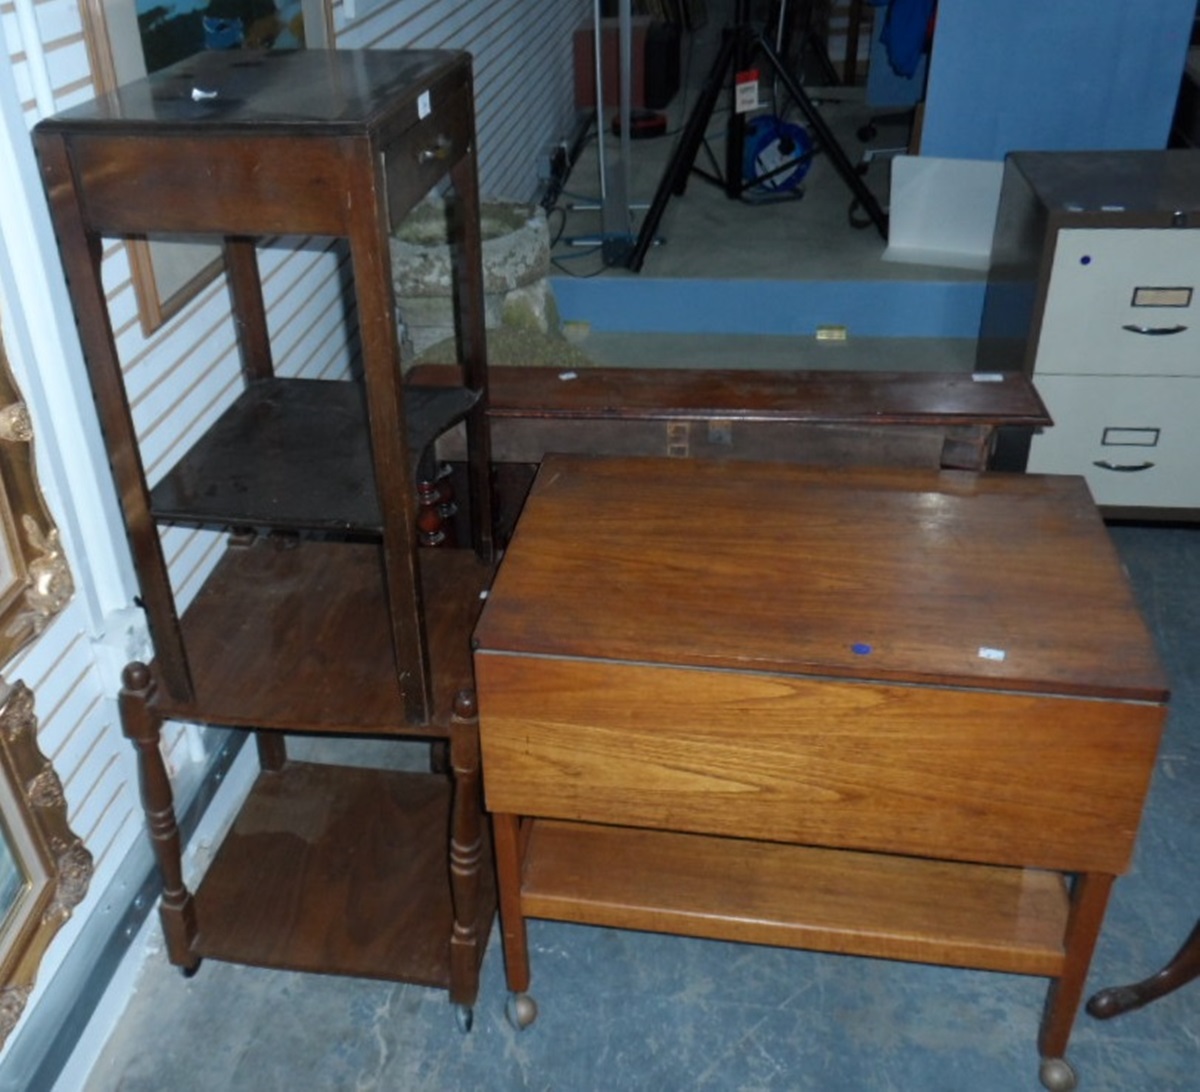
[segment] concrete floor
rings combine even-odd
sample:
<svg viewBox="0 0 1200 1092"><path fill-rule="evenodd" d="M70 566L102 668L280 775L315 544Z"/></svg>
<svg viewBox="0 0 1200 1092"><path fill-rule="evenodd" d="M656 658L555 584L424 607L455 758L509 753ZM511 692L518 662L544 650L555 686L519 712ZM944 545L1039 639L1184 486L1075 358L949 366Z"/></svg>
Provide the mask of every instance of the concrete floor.
<svg viewBox="0 0 1200 1092"><path fill-rule="evenodd" d="M86 1086L89 1092L340 1090L379 1092L654 1089L675 1092L771 1089L789 1092L1006 1092L1038 1088L1036 1032L1047 983L1042 979L537 922L530 924L534 984L542 1015L531 1029L518 1034L506 1023L502 954L494 932L486 958L473 1032L462 1035L443 993L413 986L279 972L208 962L186 980L157 952L147 961L125 1014ZM1113 532L1164 656L1174 689L1171 714L1131 873L1118 882L1089 979L1089 990L1142 978L1163 964L1189 932L1200 908L1200 680L1200 536L1185 527L1116 527ZM702 276L967 280L979 274L883 262L879 236L846 225L847 191L818 161L800 201L769 207L742 205L701 183L670 205L662 225L668 244L651 252L645 272L659 278ZM817 344L811 337L593 333L582 345L599 363L794 367L971 368L973 344L968 338L857 339ZM1139 1011L1104 1024L1080 1014L1069 1053L1087 1092L1192 1089L1200 1066L1200 983ZM604 269L597 255L565 257L576 274L628 279L627 271ZM572 211L563 220L564 235L597 230L597 222ZM571 185L584 187L587 163L581 163ZM724 4L709 2L711 30Z"/></svg>

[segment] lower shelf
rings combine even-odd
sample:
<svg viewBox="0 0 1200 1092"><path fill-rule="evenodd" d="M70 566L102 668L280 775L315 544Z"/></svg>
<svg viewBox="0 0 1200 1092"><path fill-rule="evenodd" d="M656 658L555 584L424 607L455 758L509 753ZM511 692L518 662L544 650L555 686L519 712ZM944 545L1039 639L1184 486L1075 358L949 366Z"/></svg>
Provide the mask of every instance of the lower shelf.
<svg viewBox="0 0 1200 1092"><path fill-rule="evenodd" d="M1069 898L1065 880L1059 873L978 865L549 820L533 820L526 847L521 892L521 912L530 917L1053 977L1062 972Z"/></svg>
<svg viewBox="0 0 1200 1092"><path fill-rule="evenodd" d="M283 969L394 980L450 989L450 940L453 922L449 878L450 785L445 778L430 774L289 762L281 771L263 771L195 895L198 936L192 948L201 957ZM477 920L478 958L482 959L496 904L489 848L484 849Z"/></svg>

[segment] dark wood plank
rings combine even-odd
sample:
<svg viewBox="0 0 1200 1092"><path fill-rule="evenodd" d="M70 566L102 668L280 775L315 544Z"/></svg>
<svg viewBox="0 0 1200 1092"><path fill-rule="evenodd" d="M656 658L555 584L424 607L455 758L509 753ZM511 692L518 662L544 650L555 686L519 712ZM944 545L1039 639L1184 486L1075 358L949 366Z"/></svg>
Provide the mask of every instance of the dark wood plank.
<svg viewBox="0 0 1200 1092"><path fill-rule="evenodd" d="M1014 374L981 380L967 373L862 371L858 372L624 368L583 368L566 380L558 369L538 367L504 367L491 370L488 415L495 420L512 417L571 419L600 417L611 419L775 421L862 424L1046 426L1052 422L1028 378ZM423 365L410 371L409 382L432 385L456 383L458 370L453 365Z"/></svg>
<svg viewBox="0 0 1200 1092"><path fill-rule="evenodd" d="M155 518L194 524L243 525L277 529L317 529L380 533L381 521L362 384L354 382L270 378L251 385L151 491L151 506ZM413 464L438 433L465 417L479 396L462 388L406 388L405 414Z"/></svg>
<svg viewBox="0 0 1200 1092"><path fill-rule="evenodd" d="M200 931L194 946L199 956L301 971L327 972L332 968L355 976L400 980L440 987L449 987L452 912L446 842L434 833L449 830L449 782L434 775L293 763L276 773L263 773L218 852L195 898ZM484 869L477 918L483 952L496 900L490 869Z"/></svg>
<svg viewBox="0 0 1200 1092"><path fill-rule="evenodd" d="M194 667L196 701L182 702L160 694L159 707L164 716L289 730L446 736L457 691L471 686L470 635L491 570L464 550L423 550L421 563L430 657L435 666L434 713L428 726L407 726L392 646L378 546L372 543L308 542L268 539L228 551L183 618L183 633Z"/></svg>

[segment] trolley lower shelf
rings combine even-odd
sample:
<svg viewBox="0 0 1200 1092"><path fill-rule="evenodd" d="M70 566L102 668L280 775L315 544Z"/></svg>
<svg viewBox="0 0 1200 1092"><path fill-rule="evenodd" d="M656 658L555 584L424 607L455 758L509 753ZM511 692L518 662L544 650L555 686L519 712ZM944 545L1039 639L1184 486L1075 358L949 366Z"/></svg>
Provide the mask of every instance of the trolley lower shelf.
<svg viewBox="0 0 1200 1092"><path fill-rule="evenodd" d="M453 911L446 844L451 794L448 779L431 774L290 762L278 771L263 771L195 895L198 932L192 944L195 955L253 965L403 981L441 988L450 988ZM476 914L480 961L495 908L495 894L490 869L484 869Z"/></svg>
<svg viewBox="0 0 1200 1092"><path fill-rule="evenodd" d="M520 902L524 916L756 943L1047 976L1062 972L1069 899L1064 876L1044 870L989 866L640 829L532 819L524 855Z"/></svg>

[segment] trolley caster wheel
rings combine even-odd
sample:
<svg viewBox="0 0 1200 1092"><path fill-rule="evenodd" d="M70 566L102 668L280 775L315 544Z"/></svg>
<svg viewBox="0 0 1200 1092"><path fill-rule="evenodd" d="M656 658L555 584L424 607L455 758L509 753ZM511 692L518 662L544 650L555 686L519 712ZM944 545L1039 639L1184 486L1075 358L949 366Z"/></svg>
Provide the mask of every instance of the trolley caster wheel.
<svg viewBox="0 0 1200 1092"><path fill-rule="evenodd" d="M474 1020L474 1011L472 1006L468 1005L455 1005L455 1012L456 1023L460 1032L464 1034L471 1032Z"/></svg>
<svg viewBox="0 0 1200 1092"><path fill-rule="evenodd" d="M1042 1085L1050 1092L1072 1092L1077 1083L1077 1077L1071 1065L1061 1058L1043 1058L1039 1068L1039 1078Z"/></svg>
<svg viewBox="0 0 1200 1092"><path fill-rule="evenodd" d="M510 1025L517 1031L522 1031L534 1023L538 1013L536 1001L526 993L513 993L506 1004L505 1014Z"/></svg>

